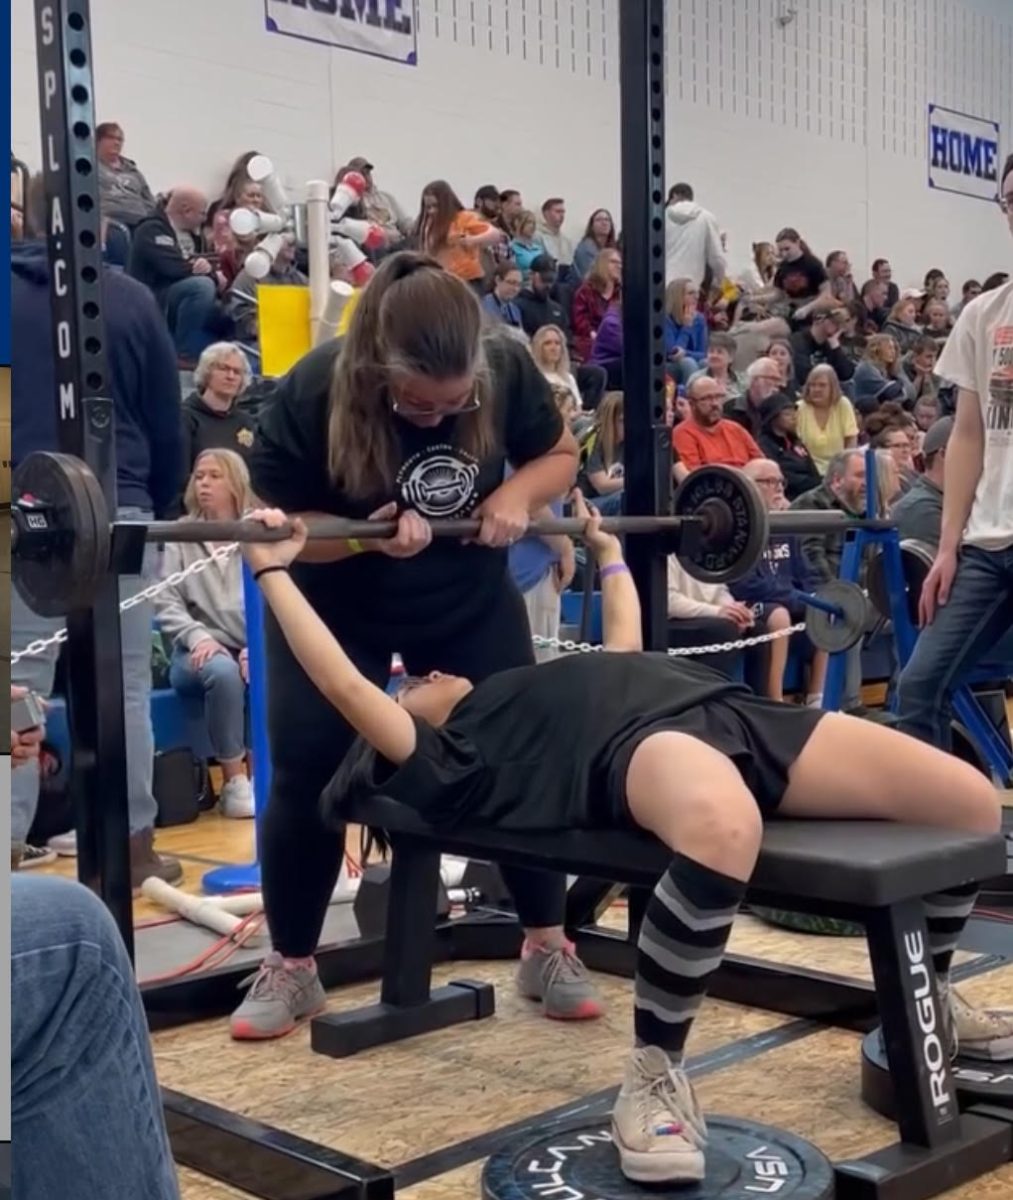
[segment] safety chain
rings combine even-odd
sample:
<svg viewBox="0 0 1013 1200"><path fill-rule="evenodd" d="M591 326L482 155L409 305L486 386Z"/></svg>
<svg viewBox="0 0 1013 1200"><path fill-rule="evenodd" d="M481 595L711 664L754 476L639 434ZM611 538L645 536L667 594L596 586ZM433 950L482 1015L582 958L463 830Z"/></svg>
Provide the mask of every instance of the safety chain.
<svg viewBox="0 0 1013 1200"><path fill-rule="evenodd" d="M805 630L805 623L797 623L789 627L738 640L697 647L671 648L666 651L668 655L674 657L683 657L707 655L736 650L771 642ZM532 640L536 648L557 649L567 652L598 652L607 648L601 645L564 639L535 636Z"/></svg>
<svg viewBox="0 0 1013 1200"><path fill-rule="evenodd" d="M197 560L181 570L171 574L123 601L120 605L121 613L153 599L163 591L175 586L204 571L213 564L228 558L238 550L239 543L231 543L214 548L209 556ZM673 648L666 651L670 657L681 657L707 655L747 648L790 636L805 629L805 623L797 623L789 627L738 640L697 647ZM31 642L23 649L10 655L12 666L27 657L33 657L67 641L68 629L62 628L53 635ZM604 646L564 639L535 636L531 639L537 649L558 649L569 653L602 651Z"/></svg>
<svg viewBox="0 0 1013 1200"><path fill-rule="evenodd" d="M187 579L204 571L213 564L228 558L238 550L240 543L231 543L213 548L209 556L195 561L180 571L175 572L122 601L119 607L121 613L129 610L153 599L163 591L178 585ZM31 642L23 650L13 653L11 657L12 666L25 657L32 657L43 653L50 648L67 642L68 630L64 628L51 636Z"/></svg>

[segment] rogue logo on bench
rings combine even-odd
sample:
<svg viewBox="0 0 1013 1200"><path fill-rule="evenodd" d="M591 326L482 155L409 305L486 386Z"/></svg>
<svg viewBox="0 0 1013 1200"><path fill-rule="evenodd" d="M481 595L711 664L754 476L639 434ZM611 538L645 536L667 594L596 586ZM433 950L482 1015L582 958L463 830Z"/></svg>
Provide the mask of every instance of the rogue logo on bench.
<svg viewBox="0 0 1013 1200"><path fill-rule="evenodd" d="M948 1051L944 1048L940 1032L942 1024L932 992L929 969L926 961L924 940L920 932L904 934L904 947L912 989L916 1019L922 1035L921 1053L927 1072L931 1101L941 1122L957 1116L952 1083L948 1077L947 1065Z"/></svg>
<svg viewBox="0 0 1013 1200"><path fill-rule="evenodd" d="M1000 154L1000 126L995 122L930 104L928 114L929 187L991 201L998 201Z"/></svg>

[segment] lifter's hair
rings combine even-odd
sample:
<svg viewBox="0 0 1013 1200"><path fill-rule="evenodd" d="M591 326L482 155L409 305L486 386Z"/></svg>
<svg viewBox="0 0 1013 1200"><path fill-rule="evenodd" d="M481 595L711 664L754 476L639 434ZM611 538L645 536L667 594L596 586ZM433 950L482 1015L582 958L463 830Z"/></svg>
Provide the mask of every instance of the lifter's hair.
<svg viewBox="0 0 1013 1200"><path fill-rule="evenodd" d="M479 461L491 455L496 445L494 397L482 334L482 311L473 289L424 254L405 252L386 257L363 291L334 368L331 385L328 437L328 465L331 481L353 499L388 498L394 487L401 454L388 383L393 372L420 374L438 380L474 376L478 408L454 418L453 442Z"/></svg>

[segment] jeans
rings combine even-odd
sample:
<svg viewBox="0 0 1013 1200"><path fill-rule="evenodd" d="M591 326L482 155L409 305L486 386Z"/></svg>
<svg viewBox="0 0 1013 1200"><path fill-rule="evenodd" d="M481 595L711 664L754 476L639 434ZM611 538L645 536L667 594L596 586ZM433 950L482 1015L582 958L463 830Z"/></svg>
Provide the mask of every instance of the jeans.
<svg viewBox="0 0 1013 1200"><path fill-rule="evenodd" d="M152 828L158 811L153 792L153 767L154 745L150 707L152 639L152 604L144 603L121 614L121 642L123 665L124 713L130 832ZM39 791L38 764L34 760L11 772L11 841L23 844L34 821ZM42 654L21 659L11 670L11 682L47 698L51 696L59 647L52 647ZM29 609L15 592L12 597L12 644L17 651L30 642L54 634L64 624L58 619L40 617ZM152 545L146 548L141 577L122 577L120 585L121 601L153 583L157 575L157 551ZM122 520L152 520L151 512L125 506L117 511Z"/></svg>
<svg viewBox="0 0 1013 1200"><path fill-rule="evenodd" d="M684 387L688 384L690 377L700 369L698 362L690 356L684 354L677 359L669 361L667 365L668 374L672 377L679 386Z"/></svg>
<svg viewBox="0 0 1013 1200"><path fill-rule="evenodd" d="M619 516L623 513L624 488L604 495L591 497L590 501L602 516Z"/></svg>
<svg viewBox="0 0 1013 1200"><path fill-rule="evenodd" d="M901 674L898 685L898 728L942 749L951 749L950 696L968 672L975 668L1013 627L1013 547L993 552L970 546L963 548L948 604L938 609L934 621L920 633L913 654Z"/></svg>
<svg viewBox="0 0 1013 1200"><path fill-rule="evenodd" d="M237 660L230 654L216 654L196 670L191 665L189 652L178 644L173 653L169 674L170 684L181 698L188 722L193 723L205 736L193 741L191 745L200 745L206 740L210 743L210 755L221 761L232 761L243 757L246 747L245 727L246 689Z"/></svg>
<svg viewBox="0 0 1013 1200"><path fill-rule="evenodd" d="M179 1193L161 1107L145 1016L130 962L111 916L93 893L75 882L56 878L15 875L11 880L11 1027L13 1195L23 1200L178 1200Z"/></svg>
<svg viewBox="0 0 1013 1200"><path fill-rule="evenodd" d="M192 276L173 283L162 295L161 299L168 325L178 353L183 357L196 360L207 347L217 340L216 334L210 331L212 319L216 314L216 290L214 281L209 276Z"/></svg>

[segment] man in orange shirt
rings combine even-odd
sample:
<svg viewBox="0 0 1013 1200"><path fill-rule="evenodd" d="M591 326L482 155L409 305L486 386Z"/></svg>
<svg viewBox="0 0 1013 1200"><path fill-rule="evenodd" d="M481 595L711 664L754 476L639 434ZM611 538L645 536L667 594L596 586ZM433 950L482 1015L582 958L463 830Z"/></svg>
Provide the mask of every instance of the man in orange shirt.
<svg viewBox="0 0 1013 1200"><path fill-rule="evenodd" d="M741 467L751 460L762 458L763 454L750 433L738 423L723 416L724 393L720 384L710 377L700 376L687 386L687 398L690 409L689 417L676 426L673 432L673 444L678 460L690 471L702 465L713 464Z"/></svg>

